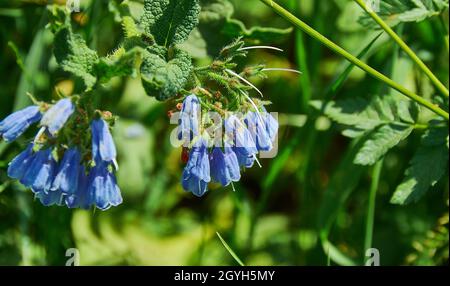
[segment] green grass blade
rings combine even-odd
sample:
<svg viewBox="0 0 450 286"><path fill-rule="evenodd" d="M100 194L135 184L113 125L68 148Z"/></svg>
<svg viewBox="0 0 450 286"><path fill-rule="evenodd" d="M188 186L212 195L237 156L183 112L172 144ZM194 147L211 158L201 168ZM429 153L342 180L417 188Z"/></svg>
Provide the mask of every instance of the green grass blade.
<svg viewBox="0 0 450 286"><path fill-rule="evenodd" d="M237 256L237 255L226 242L222 237L219 232L216 232L217 235L224 246L225 248L235 260L240 266L245 266L241 259Z"/></svg>
<svg viewBox="0 0 450 286"><path fill-rule="evenodd" d="M331 96L337 93L342 87L348 78L350 74L355 67L355 65L351 63L350 62L344 71L331 85L327 93L328 96ZM364 48L357 56L358 59L362 59L370 50L372 47L382 34L383 33L380 33L365 47Z"/></svg>
<svg viewBox="0 0 450 286"><path fill-rule="evenodd" d="M31 103L31 99L27 96L27 92L33 94L35 90L34 80L33 76L37 74L43 57L47 50L45 46L45 33L49 31L44 29L47 17L42 15L39 25L39 29L36 33L30 49L28 53L24 62L25 70L23 70L15 96L14 111L25 107Z"/></svg>

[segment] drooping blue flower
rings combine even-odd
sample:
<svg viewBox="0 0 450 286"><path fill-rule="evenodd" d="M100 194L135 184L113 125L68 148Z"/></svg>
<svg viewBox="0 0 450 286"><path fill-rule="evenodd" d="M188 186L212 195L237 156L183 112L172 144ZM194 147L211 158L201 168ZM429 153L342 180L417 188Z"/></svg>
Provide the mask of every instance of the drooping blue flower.
<svg viewBox="0 0 450 286"><path fill-rule="evenodd" d="M10 178L20 180L22 179L25 173L29 167L34 158L33 146L35 146L33 144L29 144L25 150L18 155L9 163L7 173Z"/></svg>
<svg viewBox="0 0 450 286"><path fill-rule="evenodd" d="M10 142L16 140L20 136L27 130L30 125L40 120L42 116L39 110L39 106L29 106L29 107L13 113L0 122L0 135L5 141Z"/></svg>
<svg viewBox="0 0 450 286"><path fill-rule="evenodd" d="M232 149L235 153L238 160L239 166L241 166L247 168L252 168L256 159L256 153L254 154L249 154L246 150L245 148L239 148L233 147Z"/></svg>
<svg viewBox="0 0 450 286"><path fill-rule="evenodd" d="M60 163L58 170L52 184L51 191L60 191L65 194L69 195L74 193L78 188L78 184L79 174L81 167L80 163L81 155L76 147L67 150L64 154L63 158Z"/></svg>
<svg viewBox="0 0 450 286"><path fill-rule="evenodd" d="M255 112L248 112L245 117L245 121L251 134L256 144L257 149L260 151L270 151L273 147L273 143L271 138L269 132L266 127L267 123L264 119L268 116Z"/></svg>
<svg viewBox="0 0 450 286"><path fill-rule="evenodd" d="M183 172L182 181L182 185L185 191L191 192L195 195L199 197L203 196L208 190L208 184L211 180L209 159L206 140L201 137L194 143L190 153L188 162Z"/></svg>
<svg viewBox="0 0 450 286"><path fill-rule="evenodd" d="M199 122L201 114L201 108L199 99L195 95L191 95L187 96L183 102L182 109L180 113L179 124L179 140L183 140L184 142L188 143L192 141L194 137L198 136L200 134L199 127Z"/></svg>
<svg viewBox="0 0 450 286"><path fill-rule="evenodd" d="M35 192L35 198L40 200L41 203L45 206L51 206L55 205L62 206L65 204L65 197L66 195L60 190L57 190L53 191L43 191Z"/></svg>
<svg viewBox="0 0 450 286"><path fill-rule="evenodd" d="M109 171L107 165L103 164L99 164L92 168L89 175L88 182L88 198L92 200L96 207L102 210L106 210L113 206L117 206L122 203L123 199L122 198L121 193L116 181L115 175Z"/></svg>
<svg viewBox="0 0 450 286"><path fill-rule="evenodd" d="M225 119L225 136L224 143L226 148L231 147L237 157L240 166L243 166L250 169L253 165L258 151L256 145L250 132L242 122L236 116L232 115Z"/></svg>
<svg viewBox="0 0 450 286"><path fill-rule="evenodd" d="M212 180L219 183L223 186L228 186L232 182L238 182L241 177L240 172L240 168L238 160L236 154L229 148L225 148L225 154L219 147L215 147L209 156L210 160L210 164L211 176Z"/></svg>
<svg viewBox="0 0 450 286"><path fill-rule="evenodd" d="M88 209L95 204L91 195L90 194L88 185L89 179L86 173L84 166L81 166L79 171L78 178L77 189L75 193L67 196L66 199L66 205L70 208L75 208Z"/></svg>
<svg viewBox="0 0 450 286"><path fill-rule="evenodd" d="M46 127L49 133L54 137L58 132L64 125L75 110L74 104L72 102L70 98L66 98L60 100L49 109L44 115L41 121L41 125Z"/></svg>
<svg viewBox="0 0 450 286"><path fill-rule="evenodd" d="M117 154L115 145L107 123L102 119L96 119L91 122L92 146L92 151L93 157L96 163L107 162L115 162L116 156Z"/></svg>
<svg viewBox="0 0 450 286"><path fill-rule="evenodd" d="M33 160L31 161L29 166L20 181L24 186L31 188L33 192L37 193L42 192L49 192L56 172L57 166L56 162L52 154L52 149L44 149L46 150L41 150L36 153Z"/></svg>
<svg viewBox="0 0 450 286"><path fill-rule="evenodd" d="M270 139L272 143L275 142L277 134L278 134L279 124L277 120L269 113L268 113L264 107L262 107L263 112L261 114L262 117L264 122L265 122L265 127Z"/></svg>

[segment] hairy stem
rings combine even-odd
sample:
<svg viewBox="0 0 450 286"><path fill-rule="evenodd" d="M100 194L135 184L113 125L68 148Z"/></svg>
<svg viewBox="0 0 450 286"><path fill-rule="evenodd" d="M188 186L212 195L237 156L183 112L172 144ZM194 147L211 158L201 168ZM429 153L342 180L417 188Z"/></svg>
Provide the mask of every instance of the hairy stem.
<svg viewBox="0 0 450 286"><path fill-rule="evenodd" d="M449 97L449 90L445 86L434 74L426 65L407 44L403 41L387 23L373 11L369 8L363 0L353 0L364 10L369 14L372 18L402 49L417 65L430 79L433 84L441 93L447 97Z"/></svg>
<svg viewBox="0 0 450 286"><path fill-rule="evenodd" d="M259 0L270 7L278 14L290 22L296 27L302 30L335 52L341 55L367 73L408 97L419 104L425 107L449 121L449 114L438 106L428 101L416 94L410 91L368 65L339 46L324 36L302 21L278 4L271 0Z"/></svg>

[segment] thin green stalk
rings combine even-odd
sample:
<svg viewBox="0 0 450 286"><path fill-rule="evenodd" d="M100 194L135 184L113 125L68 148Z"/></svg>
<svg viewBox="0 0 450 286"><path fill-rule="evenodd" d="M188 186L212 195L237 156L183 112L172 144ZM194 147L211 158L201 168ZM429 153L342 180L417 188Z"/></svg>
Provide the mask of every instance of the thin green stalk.
<svg viewBox="0 0 450 286"><path fill-rule="evenodd" d="M361 8L371 16L373 20L375 20L386 33L401 47L405 53L409 55L410 57L419 67L430 79L431 81L440 92L447 97L449 97L449 90L445 86L434 74L426 65L407 44L403 41L387 23L373 11L369 8L363 0L354 0Z"/></svg>
<svg viewBox="0 0 450 286"><path fill-rule="evenodd" d="M441 13L441 15L439 17L439 22L441 23L442 29L444 33L443 39L444 37L444 43L446 47L447 53L449 53L449 32L446 24L444 18L443 13Z"/></svg>
<svg viewBox="0 0 450 286"><path fill-rule="evenodd" d="M224 246L229 253L240 266L245 266L245 265L235 252L233 250L222 237L219 232L216 232L216 236L217 235Z"/></svg>
<svg viewBox="0 0 450 286"><path fill-rule="evenodd" d="M368 249L372 248L373 235L374 223L375 208L376 198L376 194L379 186L380 176L384 160L382 159L376 163L373 169L372 176L372 180L369 195L369 201L367 210L366 225L365 235L364 250L364 254Z"/></svg>
<svg viewBox="0 0 450 286"><path fill-rule="evenodd" d="M319 41L335 52L341 55L354 64L375 78L383 82L411 99L421 105L425 107L449 121L449 114L438 106L426 100L395 82L391 79L379 72L348 52L344 49L333 42L296 17L281 6L271 0L259 0L270 7L278 14L312 37Z"/></svg>

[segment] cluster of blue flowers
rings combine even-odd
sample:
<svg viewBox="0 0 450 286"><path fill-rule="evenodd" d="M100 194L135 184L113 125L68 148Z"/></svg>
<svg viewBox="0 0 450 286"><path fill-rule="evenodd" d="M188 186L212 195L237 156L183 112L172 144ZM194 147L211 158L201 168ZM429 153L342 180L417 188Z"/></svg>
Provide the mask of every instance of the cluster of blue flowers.
<svg viewBox="0 0 450 286"><path fill-rule="evenodd" d="M262 107L259 108L262 110L248 111L243 118L233 115L229 115L225 118L224 125L225 132L223 138L221 146L212 146L210 149L210 143L209 135L201 131L201 108L200 99L194 95L190 95L185 98L182 107L179 122L179 137L182 141L191 143L189 157L187 164L183 172L182 179L182 185L185 191L191 192L198 197L203 196L208 190L208 183L213 182L219 183L223 186L227 186L241 179L241 168L251 168L254 164L258 152L263 151L269 151L273 149L279 126L277 121Z"/></svg>
<svg viewBox="0 0 450 286"><path fill-rule="evenodd" d="M91 154L92 160L83 160L83 155L79 146L60 146L52 145L52 140L46 140L43 144L40 139L44 136L53 139L57 138L60 131L75 111L75 107L71 99L67 98L59 101L43 113L39 106L31 106L10 115L0 122L0 135L5 141L10 142L14 141L26 131L29 126L40 121L41 128L34 141L28 145L26 149L11 161L8 167L8 176L19 181L26 187L31 189L37 198L46 206L55 205L87 209L94 206L102 210L122 204L122 197L113 172L113 166L117 166L116 159L116 149L107 122L100 118L92 120L90 126L92 139ZM58 159L60 153L63 153L62 159Z"/></svg>

